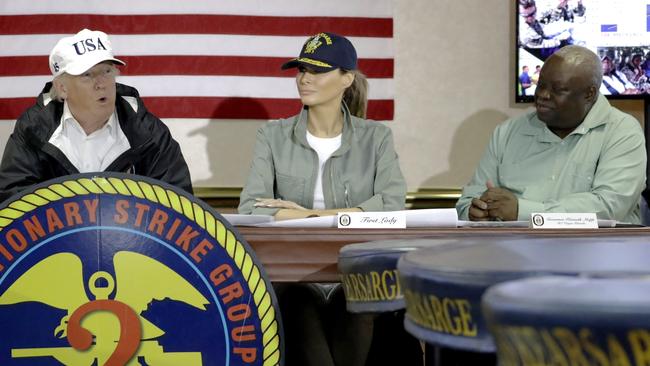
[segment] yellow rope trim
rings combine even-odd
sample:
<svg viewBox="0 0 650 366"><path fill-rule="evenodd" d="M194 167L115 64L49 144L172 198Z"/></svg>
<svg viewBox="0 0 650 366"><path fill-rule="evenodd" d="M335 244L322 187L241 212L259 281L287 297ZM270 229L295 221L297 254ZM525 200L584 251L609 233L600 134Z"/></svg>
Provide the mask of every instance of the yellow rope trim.
<svg viewBox="0 0 650 366"><path fill-rule="evenodd" d="M316 60L309 58L299 58L296 60L302 62L307 63L313 65L322 67L326 67L330 68L332 67L331 65L321 61Z"/></svg>

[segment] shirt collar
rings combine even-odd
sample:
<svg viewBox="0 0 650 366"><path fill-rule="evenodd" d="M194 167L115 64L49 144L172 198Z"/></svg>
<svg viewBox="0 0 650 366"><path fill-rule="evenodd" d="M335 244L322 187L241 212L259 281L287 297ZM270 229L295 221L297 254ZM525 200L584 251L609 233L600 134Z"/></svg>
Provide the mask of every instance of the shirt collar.
<svg viewBox="0 0 650 366"><path fill-rule="evenodd" d="M607 99L603 95L599 93L598 98L588 113L583 122L575 131L579 131L581 126L584 129L583 134L587 132L590 129L595 128L602 125L607 123L606 117L611 106Z"/></svg>

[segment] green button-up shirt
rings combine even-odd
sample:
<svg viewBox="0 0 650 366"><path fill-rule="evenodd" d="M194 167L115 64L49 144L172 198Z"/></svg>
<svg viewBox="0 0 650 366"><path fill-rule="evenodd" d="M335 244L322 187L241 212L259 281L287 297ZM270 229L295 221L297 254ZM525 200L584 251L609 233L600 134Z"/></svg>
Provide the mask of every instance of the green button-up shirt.
<svg viewBox="0 0 650 366"><path fill-rule="evenodd" d="M472 179L463 189L462 195L456 206L460 219L467 219L472 198L480 197L486 189L486 181L490 180L497 186L510 190L518 197L518 220L528 220L532 212L553 212L596 213L599 219L613 219L624 222L640 223L639 200L645 182L646 154L643 132L637 120L611 106L604 96L600 96L581 124L571 133L562 139L549 130L534 112L512 119L497 127Z"/></svg>

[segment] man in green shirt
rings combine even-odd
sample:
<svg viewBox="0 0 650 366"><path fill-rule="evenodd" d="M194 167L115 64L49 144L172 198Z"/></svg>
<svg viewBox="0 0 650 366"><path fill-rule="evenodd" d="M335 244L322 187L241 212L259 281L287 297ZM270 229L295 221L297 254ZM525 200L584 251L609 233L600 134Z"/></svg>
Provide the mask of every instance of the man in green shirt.
<svg viewBox="0 0 650 366"><path fill-rule="evenodd" d="M598 91L602 80L600 60L592 51L578 46L567 46L552 55L543 66L535 94L535 111L510 120L497 127L473 177L465 187L456 207L461 219L478 220L528 220L532 212L595 212L599 219L613 219L624 222L640 223L639 201L645 182L646 155L643 132L637 120L613 107Z"/></svg>

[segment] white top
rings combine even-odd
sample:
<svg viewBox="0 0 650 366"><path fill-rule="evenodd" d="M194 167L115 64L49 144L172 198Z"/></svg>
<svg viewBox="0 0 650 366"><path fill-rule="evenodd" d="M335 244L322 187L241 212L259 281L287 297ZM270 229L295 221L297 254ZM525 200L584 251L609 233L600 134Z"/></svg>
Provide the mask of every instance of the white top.
<svg viewBox="0 0 650 366"><path fill-rule="evenodd" d="M603 81L600 88L600 92L604 95L621 94L627 89L633 89L634 85L630 83L626 76L621 72L616 70L610 75L603 75ZM615 93L609 90L608 86L617 92Z"/></svg>
<svg viewBox="0 0 650 366"><path fill-rule="evenodd" d="M118 157L130 148L128 140L121 129L119 123L116 113L112 114L107 122L103 127L87 136L81 126L71 113L67 102L64 102L64 109L60 124L48 141L61 150L73 165L82 173L103 171Z"/></svg>
<svg viewBox="0 0 650 366"><path fill-rule="evenodd" d="M324 166L326 162L330 157L341 145L342 134L331 138L321 138L313 135L307 131L306 137L309 144L318 154L319 162L319 168L315 186L314 195L313 209L325 209L325 204L322 181Z"/></svg>

